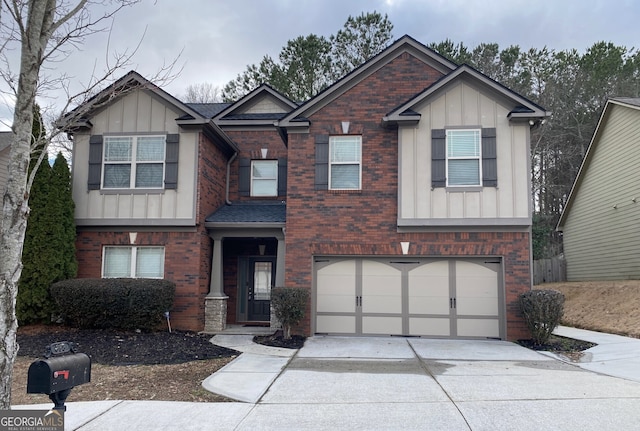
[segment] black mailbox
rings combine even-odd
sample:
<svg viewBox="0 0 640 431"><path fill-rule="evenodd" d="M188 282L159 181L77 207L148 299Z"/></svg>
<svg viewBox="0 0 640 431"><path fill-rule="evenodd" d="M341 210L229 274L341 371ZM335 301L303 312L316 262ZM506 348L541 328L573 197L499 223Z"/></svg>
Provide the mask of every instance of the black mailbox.
<svg viewBox="0 0 640 431"><path fill-rule="evenodd" d="M46 359L40 359L33 362L28 369L27 393L38 393L47 394L55 404L55 408L65 410L64 402L73 387L90 382L91 378L91 361L88 355L81 353L75 353L75 347L73 343L61 342L48 346L45 355Z"/></svg>

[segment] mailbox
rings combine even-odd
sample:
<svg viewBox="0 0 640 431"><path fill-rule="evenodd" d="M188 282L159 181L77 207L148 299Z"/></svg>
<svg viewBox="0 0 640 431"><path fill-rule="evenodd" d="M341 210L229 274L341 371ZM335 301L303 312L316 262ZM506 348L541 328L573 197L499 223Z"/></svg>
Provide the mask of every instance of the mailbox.
<svg viewBox="0 0 640 431"><path fill-rule="evenodd" d="M56 409L66 410L64 403L73 387L90 382L91 378L91 361L88 355L75 352L75 344L66 342L60 342L49 345L45 353L45 358L34 361L29 368L27 382L27 393L38 393L47 394L54 403Z"/></svg>
<svg viewBox="0 0 640 431"><path fill-rule="evenodd" d="M33 362L30 366L28 372L27 393L41 393L47 395L69 389L82 384L90 382L91 376L91 361L88 355L81 353L75 353L69 355L54 357Z"/></svg>

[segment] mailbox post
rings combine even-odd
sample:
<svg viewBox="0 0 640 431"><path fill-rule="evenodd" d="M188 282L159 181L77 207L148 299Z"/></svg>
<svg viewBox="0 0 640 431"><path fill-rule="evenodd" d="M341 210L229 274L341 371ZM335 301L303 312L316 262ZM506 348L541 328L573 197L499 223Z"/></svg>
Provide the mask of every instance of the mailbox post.
<svg viewBox="0 0 640 431"><path fill-rule="evenodd" d="M34 361L30 366L28 372L27 393L46 393L54 404L54 409L66 411L64 404L73 387L90 382L91 376L91 361L87 354L76 352L74 343L66 342L51 343L46 349L44 359Z"/></svg>

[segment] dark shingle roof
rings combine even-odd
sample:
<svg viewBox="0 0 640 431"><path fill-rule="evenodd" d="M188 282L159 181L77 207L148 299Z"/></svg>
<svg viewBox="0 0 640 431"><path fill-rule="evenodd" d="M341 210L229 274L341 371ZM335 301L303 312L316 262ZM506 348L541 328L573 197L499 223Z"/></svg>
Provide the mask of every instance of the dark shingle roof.
<svg viewBox="0 0 640 431"><path fill-rule="evenodd" d="M237 223L241 224L246 223L285 223L286 219L286 204L279 202L243 202L223 206L210 215L206 219L206 223Z"/></svg>
<svg viewBox="0 0 640 431"><path fill-rule="evenodd" d="M238 114L226 115L221 119L228 120L278 120L284 117L289 112L283 112L281 113L250 113Z"/></svg>
<svg viewBox="0 0 640 431"><path fill-rule="evenodd" d="M617 98L613 98L612 100L636 106L640 106L640 98L619 97L618 97Z"/></svg>
<svg viewBox="0 0 640 431"><path fill-rule="evenodd" d="M187 106L201 114L203 116L210 119L231 105L230 103L186 103Z"/></svg>

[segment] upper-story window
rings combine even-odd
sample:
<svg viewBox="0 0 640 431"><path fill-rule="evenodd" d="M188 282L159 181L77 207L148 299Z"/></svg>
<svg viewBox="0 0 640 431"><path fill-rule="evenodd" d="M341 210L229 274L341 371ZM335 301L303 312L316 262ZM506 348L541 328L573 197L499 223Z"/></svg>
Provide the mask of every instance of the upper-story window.
<svg viewBox="0 0 640 431"><path fill-rule="evenodd" d="M164 278L164 247L158 246L145 246L141 247L131 246L105 246L103 256L103 278L125 277L128 278Z"/></svg>
<svg viewBox="0 0 640 431"><path fill-rule="evenodd" d="M362 170L361 155L362 140L361 136L332 136L329 140L329 189L334 190L361 190L361 174Z"/></svg>
<svg viewBox="0 0 640 431"><path fill-rule="evenodd" d="M153 188L164 188L165 156L165 135L158 136L104 136L103 174L102 189L110 189Z"/></svg>
<svg viewBox="0 0 640 431"><path fill-rule="evenodd" d="M477 129L455 130L448 129L446 132L446 151L447 157L446 172L447 186L480 186L482 177L482 160L481 137L481 130Z"/></svg>
<svg viewBox="0 0 640 431"><path fill-rule="evenodd" d="M251 196L261 197L262 196L278 196L278 160L253 160L251 163Z"/></svg>

